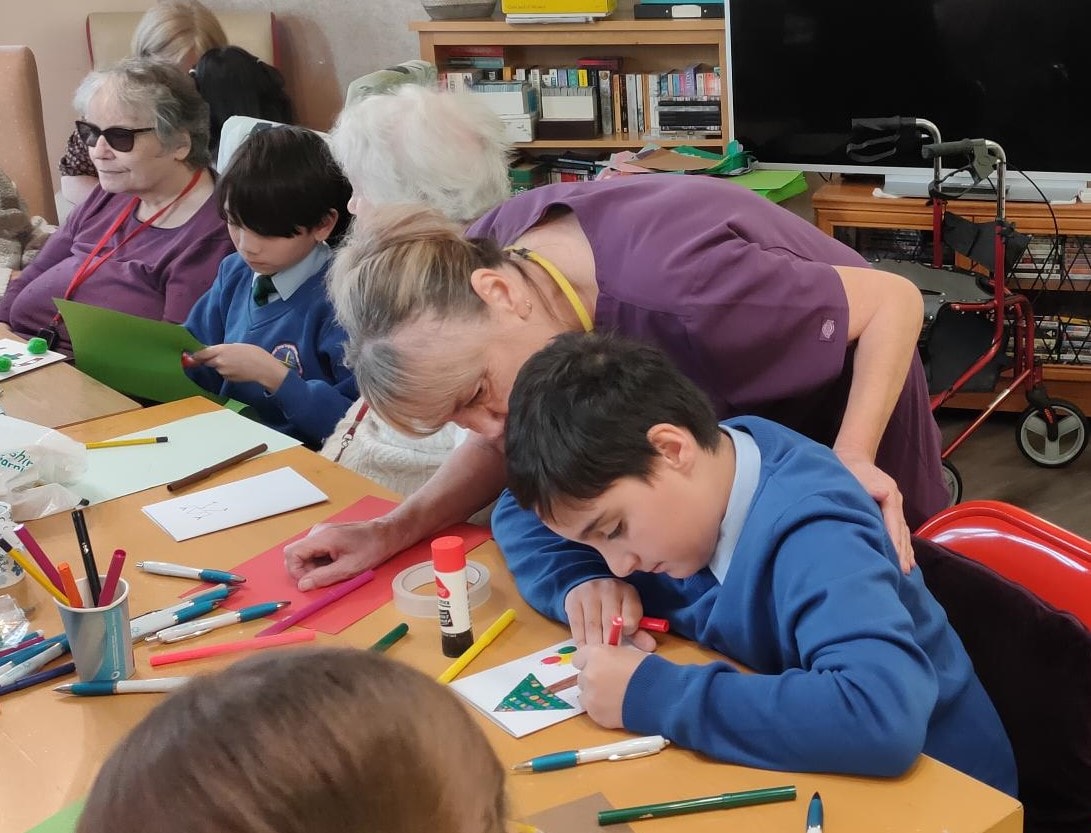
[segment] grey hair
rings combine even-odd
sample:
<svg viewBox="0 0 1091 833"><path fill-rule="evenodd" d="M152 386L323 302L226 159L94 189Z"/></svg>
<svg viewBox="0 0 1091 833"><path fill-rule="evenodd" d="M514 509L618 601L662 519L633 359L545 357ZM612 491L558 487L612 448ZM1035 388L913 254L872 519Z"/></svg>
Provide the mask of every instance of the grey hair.
<svg viewBox="0 0 1091 833"><path fill-rule="evenodd" d="M183 163L193 169L211 165L209 146L210 127L208 106L188 76L172 64L145 58L127 58L104 70L92 72L83 79L74 96L74 108L85 117L91 101L101 90L112 96L116 103L134 116L147 114L154 122L157 137L167 148L181 147L188 138L190 149Z"/></svg>
<svg viewBox="0 0 1091 833"><path fill-rule="evenodd" d="M197 0L160 0L143 14L134 31L130 49L132 56L157 59L178 65L190 54L195 61L210 49L228 46L228 39L220 23L212 11Z"/></svg>
<svg viewBox="0 0 1091 833"><path fill-rule="evenodd" d="M333 153L358 196L373 206L414 202L425 203L456 222L468 223L510 196L508 165L512 152L511 144L505 139L502 120L476 95L450 93L406 83L385 94L371 96L346 107L341 113L329 137Z"/></svg>
<svg viewBox="0 0 1091 833"><path fill-rule="evenodd" d="M365 223L358 223L339 248L327 278L327 288L337 319L347 334L345 360L356 376L361 395L382 418L405 433L421 435L435 433L449 418L454 402L465 390L474 363L471 357L453 355L435 345L442 344L444 323L473 323L485 320L488 308L472 287L471 276L475 269L499 267L505 256L493 240L468 240L462 237L460 226L436 211L416 204L378 207Z"/></svg>

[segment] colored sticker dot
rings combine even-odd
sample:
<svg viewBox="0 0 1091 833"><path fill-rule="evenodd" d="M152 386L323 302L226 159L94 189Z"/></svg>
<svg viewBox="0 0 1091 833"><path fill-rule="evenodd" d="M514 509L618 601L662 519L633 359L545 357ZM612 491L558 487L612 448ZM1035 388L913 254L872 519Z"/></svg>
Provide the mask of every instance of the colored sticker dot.
<svg viewBox="0 0 1091 833"><path fill-rule="evenodd" d="M550 665L557 664L561 662L561 656L549 656L542 659L541 662L543 664Z"/></svg>
<svg viewBox="0 0 1091 833"><path fill-rule="evenodd" d="M558 649L558 654L562 655L575 653L577 649L576 646L566 646Z"/></svg>

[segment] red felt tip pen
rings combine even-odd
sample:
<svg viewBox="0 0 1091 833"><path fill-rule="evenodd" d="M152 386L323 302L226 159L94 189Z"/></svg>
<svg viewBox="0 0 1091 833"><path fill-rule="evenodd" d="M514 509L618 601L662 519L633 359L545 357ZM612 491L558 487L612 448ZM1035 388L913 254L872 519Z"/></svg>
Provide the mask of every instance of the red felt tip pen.
<svg viewBox="0 0 1091 833"><path fill-rule="evenodd" d="M611 621L611 627L608 639L608 644L612 646L618 646L621 640L623 625L623 618L620 616L614 616Z"/></svg>
<svg viewBox="0 0 1091 833"><path fill-rule="evenodd" d="M122 549L115 549L104 581L102 586L98 603L101 608L111 605L115 595L122 568L126 558L126 552Z"/></svg>
<svg viewBox="0 0 1091 833"><path fill-rule="evenodd" d="M664 633L668 632L670 627L669 623L666 619L651 617L641 617L638 623L638 628L649 631Z"/></svg>

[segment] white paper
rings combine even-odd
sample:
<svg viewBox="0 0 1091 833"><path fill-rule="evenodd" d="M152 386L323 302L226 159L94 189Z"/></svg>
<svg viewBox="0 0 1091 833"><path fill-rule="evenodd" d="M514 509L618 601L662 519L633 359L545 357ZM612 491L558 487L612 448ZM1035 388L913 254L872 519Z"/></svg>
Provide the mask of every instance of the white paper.
<svg viewBox="0 0 1091 833"><path fill-rule="evenodd" d="M178 542L279 514L326 500L328 496L288 466L274 471L146 506L142 510Z"/></svg>
<svg viewBox="0 0 1091 833"><path fill-rule="evenodd" d="M0 356L6 356L13 362L10 370L0 373L0 381L6 380L25 372L33 370L66 359L64 355L50 350L40 354L32 354L27 351L25 343L8 338L0 338Z"/></svg>
<svg viewBox="0 0 1091 833"><path fill-rule="evenodd" d="M451 681L450 687L476 709L517 738L551 726L585 712L579 701L579 688L574 686L552 696L562 700L570 708L546 708L528 711L507 711L498 709L510 694L520 689L530 675L544 687L559 682L577 673L571 662L575 644L571 639L527 656L476 674Z"/></svg>
<svg viewBox="0 0 1091 833"><path fill-rule="evenodd" d="M218 409L109 439L122 439L168 436L168 443L87 450L87 471L77 481L64 484L74 493L94 504L177 480L264 442L271 453L299 445L299 441L227 409Z"/></svg>

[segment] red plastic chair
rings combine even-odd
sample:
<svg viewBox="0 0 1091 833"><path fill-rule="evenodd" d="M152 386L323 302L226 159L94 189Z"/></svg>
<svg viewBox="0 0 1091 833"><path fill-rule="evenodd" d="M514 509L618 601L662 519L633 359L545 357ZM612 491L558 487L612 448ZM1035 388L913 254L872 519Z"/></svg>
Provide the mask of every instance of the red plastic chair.
<svg viewBox="0 0 1091 833"><path fill-rule="evenodd" d="M1052 606L1071 613L1091 629L1091 542L1017 507L998 501L980 500L966 502L942 511L921 526L917 534L987 566L1008 579L1024 587Z"/></svg>

